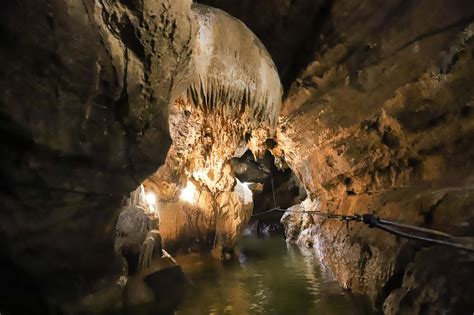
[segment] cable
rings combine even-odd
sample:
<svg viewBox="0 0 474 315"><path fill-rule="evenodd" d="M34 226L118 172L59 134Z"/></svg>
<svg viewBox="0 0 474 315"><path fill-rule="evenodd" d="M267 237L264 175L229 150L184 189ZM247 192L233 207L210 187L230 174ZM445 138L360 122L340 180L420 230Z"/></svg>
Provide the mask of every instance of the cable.
<svg viewBox="0 0 474 315"><path fill-rule="evenodd" d="M373 214L364 214L362 217L365 224L370 228L378 228L392 234L410 239L419 240L432 243L437 244L448 246L459 249L467 251L474 252L474 248L470 246L462 244L452 241L454 236L440 231L419 227L401 223L381 219L377 216ZM442 240L429 237L412 234L401 231L398 229L394 229L385 225L397 227L401 228L421 232L430 235L434 235L444 237L450 240Z"/></svg>
<svg viewBox="0 0 474 315"><path fill-rule="evenodd" d="M343 215L325 212L323 212L316 210L291 210L279 208L274 208L258 213L254 214L250 217L254 217L262 215L270 212L281 211L279 212L300 213L309 213L321 216L326 218L333 219L339 219L343 221L356 221L361 222L362 220L362 216L355 214L357 215Z"/></svg>
<svg viewBox="0 0 474 315"><path fill-rule="evenodd" d="M276 209L277 208L276 201L274 186L274 183L272 173L270 173L271 181L272 190L273 202L274 209Z"/></svg>
<svg viewBox="0 0 474 315"><path fill-rule="evenodd" d="M331 219L337 219L348 222L351 221L362 222L370 228L378 228L388 233L409 239L418 240L451 247L465 251L474 252L474 248L470 246L453 241L455 237L447 233L431 229L409 225L407 224L381 219L377 216L369 213L362 215L357 214L351 215L344 215L318 211L319 210L292 210L277 208L274 208L252 215L252 217L257 216L276 211L295 213L309 213ZM449 239L450 240L444 240L433 238L426 236L422 236L401 231L398 228L420 232L428 235L432 235Z"/></svg>
<svg viewBox="0 0 474 315"><path fill-rule="evenodd" d="M376 227L387 232L392 234L410 239L419 240L432 243L443 245L463 250L467 251L474 252L474 248L469 247L469 246L456 243L448 241L434 239L410 234L394 229L388 227L381 224L377 224Z"/></svg>
<svg viewBox="0 0 474 315"><path fill-rule="evenodd" d="M278 208L273 208L262 212L251 215L251 217L255 217L258 216L268 213L277 211L286 212L287 212L287 210Z"/></svg>
<svg viewBox="0 0 474 315"><path fill-rule="evenodd" d="M401 223L385 220L379 219L379 222L382 224L398 227L403 228L415 230L422 232L427 233L438 235L443 237L452 238L453 238L453 236L449 234L443 232L425 228L413 226Z"/></svg>

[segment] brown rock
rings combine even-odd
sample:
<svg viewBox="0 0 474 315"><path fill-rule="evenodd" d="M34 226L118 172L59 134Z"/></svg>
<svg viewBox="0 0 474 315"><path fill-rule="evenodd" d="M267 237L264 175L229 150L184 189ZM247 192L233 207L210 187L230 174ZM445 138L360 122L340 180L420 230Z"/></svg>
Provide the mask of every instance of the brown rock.
<svg viewBox="0 0 474 315"><path fill-rule="evenodd" d="M2 141L1 152L1 197L3 208L0 214L1 251L3 256L0 275L9 291L1 294L1 304L34 309L36 313L48 308L40 301L43 295L50 297L49 303L55 304L88 291L99 277L107 277L107 273L119 274L121 261L116 258L113 248L115 218L123 197L160 166L164 160L170 143L167 120L168 102L174 93L180 93L179 84L187 75L194 32L190 7L191 1L126 2L104 1L70 1L54 0L45 2L25 2L5 1L0 4L0 28L3 36L0 51L2 70L0 77L1 102L0 123ZM33 313L25 309L22 313Z"/></svg>

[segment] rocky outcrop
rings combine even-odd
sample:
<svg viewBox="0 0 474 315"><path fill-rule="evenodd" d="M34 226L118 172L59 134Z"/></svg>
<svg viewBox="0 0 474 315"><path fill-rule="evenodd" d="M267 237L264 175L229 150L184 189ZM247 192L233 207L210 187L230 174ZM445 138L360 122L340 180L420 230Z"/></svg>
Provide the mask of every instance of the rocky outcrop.
<svg viewBox="0 0 474 315"><path fill-rule="evenodd" d="M191 177L205 185L213 193L231 190L234 185L234 181L229 161L234 156L240 156L249 148L255 156L261 156L266 149L265 141L273 136L281 106L282 89L277 71L267 51L256 37L243 23L220 10L201 5L193 5L193 11L198 22L198 32L192 62L194 72L187 90L172 105L170 119L170 132L174 143L167 162L168 167L178 173Z"/></svg>
<svg viewBox="0 0 474 315"><path fill-rule="evenodd" d="M3 282L0 294L2 307L27 308L19 313L43 312L64 300L84 293L101 277L110 278L121 272L121 261L115 257L113 247L114 227L118 209L123 197L160 166L164 160L170 143L167 120L168 104L173 95L183 93L179 88L187 78L195 29L192 25L191 1L71 1L54 0L35 2L3 1L0 5L0 30L2 37L0 52L1 73L0 78L1 179L0 246L2 253L0 276Z"/></svg>
<svg viewBox="0 0 474 315"><path fill-rule="evenodd" d="M262 159L255 160L250 151L249 151L239 158L235 158L231 161L236 177L247 184L254 194L254 208L252 217L248 227L246 233L262 236L277 235L283 235L283 227L279 221L283 213L280 211L272 211L269 209L280 208L287 208L299 203L306 198L306 193L299 180L287 165L267 151ZM267 141L267 145L271 146L271 141Z"/></svg>
<svg viewBox="0 0 474 315"><path fill-rule="evenodd" d="M278 145L272 152L284 158L305 186L311 199L309 209L342 214L375 213L384 218L445 231L461 237L473 237L474 206L472 189L474 169L472 164L474 123L472 107L474 100L473 26L472 19L474 8L471 3L460 1L445 1L417 2L393 1L382 4L376 1L353 2L340 0L333 2L330 16L321 27L321 42L314 54L314 61L309 63L292 86L286 99L276 140ZM369 295L376 307L388 314L466 314L474 308L470 294L473 285L465 280L473 277L471 257L462 251L397 238L380 231L375 231L357 223L349 224L306 214L289 214L284 220L289 238L317 249L344 288ZM430 15L426 12L444 12Z"/></svg>
<svg viewBox="0 0 474 315"><path fill-rule="evenodd" d="M153 229L153 225L152 221L142 208L131 206L132 207L127 207L122 210L118 218L116 227L115 250L120 253L132 253L138 255L140 252L142 244L145 240L147 233Z"/></svg>
<svg viewBox="0 0 474 315"><path fill-rule="evenodd" d="M123 273L115 283L108 283L79 300L62 306L65 313L70 314L99 314L113 312L151 313L155 312L167 314L174 311L183 298L184 293L189 281L175 261L162 247L160 235L157 230L149 230L141 246L138 268ZM123 222L119 221L117 226L121 231ZM129 242L138 238L129 238Z"/></svg>

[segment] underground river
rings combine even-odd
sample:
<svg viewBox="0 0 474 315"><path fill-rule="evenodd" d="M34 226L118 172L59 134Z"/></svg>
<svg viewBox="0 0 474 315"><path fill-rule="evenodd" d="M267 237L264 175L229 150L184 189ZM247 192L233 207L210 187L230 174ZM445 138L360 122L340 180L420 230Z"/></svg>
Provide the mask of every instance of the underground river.
<svg viewBox="0 0 474 315"><path fill-rule="evenodd" d="M348 314L372 314L370 307L364 299L341 289L328 270L317 263L318 259L316 251L289 245L281 238L258 238L245 236L239 242L240 255L230 263L222 264L215 261L204 261L196 256L177 257L177 259L190 279L192 284L183 302L176 311L176 315L215 314L323 314L327 315Z"/></svg>

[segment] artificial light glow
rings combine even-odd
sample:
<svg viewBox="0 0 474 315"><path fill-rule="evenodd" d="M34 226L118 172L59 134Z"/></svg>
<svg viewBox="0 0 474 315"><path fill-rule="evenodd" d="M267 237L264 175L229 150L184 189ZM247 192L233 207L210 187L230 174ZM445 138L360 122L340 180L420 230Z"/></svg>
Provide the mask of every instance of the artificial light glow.
<svg viewBox="0 0 474 315"><path fill-rule="evenodd" d="M145 197L146 202L147 202L149 207L151 211L155 211L157 209L155 208L157 199L155 194L152 192L146 192Z"/></svg>
<svg viewBox="0 0 474 315"><path fill-rule="evenodd" d="M156 202L156 195L152 192L147 192L145 196L145 198L148 204L155 204Z"/></svg>
<svg viewBox="0 0 474 315"><path fill-rule="evenodd" d="M185 188L181 191L180 198L181 199L187 202L191 203L195 202L197 196L196 195L196 187L193 183L189 182L187 182L187 184Z"/></svg>

